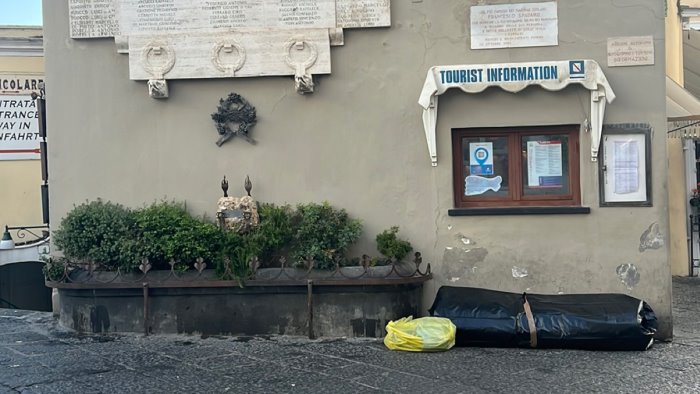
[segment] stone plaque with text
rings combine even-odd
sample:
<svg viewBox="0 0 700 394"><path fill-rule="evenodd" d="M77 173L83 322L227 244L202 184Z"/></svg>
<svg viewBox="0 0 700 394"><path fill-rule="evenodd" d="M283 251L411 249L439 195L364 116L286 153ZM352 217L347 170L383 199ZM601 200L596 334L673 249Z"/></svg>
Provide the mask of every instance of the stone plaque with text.
<svg viewBox="0 0 700 394"><path fill-rule="evenodd" d="M336 0L336 23L338 28L356 28L379 27L386 27L391 25L390 8L390 0Z"/></svg>
<svg viewBox="0 0 700 394"><path fill-rule="evenodd" d="M294 75L300 67L311 74L327 74L331 72L329 35L327 29L296 29L292 30L246 29L228 32L212 33L170 34L161 36L145 35L134 35L129 37L129 60L130 80L214 78Z"/></svg>
<svg viewBox="0 0 700 394"><path fill-rule="evenodd" d="M69 0L70 38L88 38L111 37L119 34L119 24L117 15L116 0Z"/></svg>
<svg viewBox="0 0 700 394"><path fill-rule="evenodd" d="M168 0L160 0L156 2L149 0L120 0L120 13L119 17L122 34L129 35L147 33L178 33L190 31L207 31L226 30L234 28L276 28L283 29L306 28L335 28L335 0Z"/></svg>
<svg viewBox="0 0 700 394"><path fill-rule="evenodd" d="M654 65L654 45L652 36L637 36L635 37L622 37L608 38L607 48L608 66L613 67L627 66L650 65Z"/></svg>
<svg viewBox="0 0 700 394"><path fill-rule="evenodd" d="M558 25L557 2L544 2L542 3L529 3L475 6L471 6L471 49L481 49L546 46L558 45Z"/></svg>

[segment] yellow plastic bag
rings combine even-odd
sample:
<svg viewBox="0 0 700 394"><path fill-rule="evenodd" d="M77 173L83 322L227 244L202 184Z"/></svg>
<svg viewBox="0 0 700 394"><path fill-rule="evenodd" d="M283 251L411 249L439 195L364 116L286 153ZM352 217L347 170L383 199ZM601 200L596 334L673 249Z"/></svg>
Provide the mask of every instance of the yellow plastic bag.
<svg viewBox="0 0 700 394"><path fill-rule="evenodd" d="M411 316L394 321L391 321L387 324L386 329L387 334L384 339L384 343L389 349L394 350L413 351L417 352L426 351L439 351L451 349L455 344L456 327L448 318L434 317L426 317L415 319Z"/></svg>

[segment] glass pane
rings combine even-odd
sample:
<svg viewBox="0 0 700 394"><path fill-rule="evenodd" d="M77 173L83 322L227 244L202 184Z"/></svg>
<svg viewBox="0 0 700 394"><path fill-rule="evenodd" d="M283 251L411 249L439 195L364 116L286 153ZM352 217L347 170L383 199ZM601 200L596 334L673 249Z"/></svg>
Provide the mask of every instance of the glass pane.
<svg viewBox="0 0 700 394"><path fill-rule="evenodd" d="M523 173L523 196L566 195L570 194L569 143L569 135L534 135L522 137Z"/></svg>
<svg viewBox="0 0 700 394"><path fill-rule="evenodd" d="M508 168L508 148L507 137L498 136L494 137L466 137L462 138L463 173L465 177L462 184L463 195L469 197L508 197L510 193L509 187Z"/></svg>

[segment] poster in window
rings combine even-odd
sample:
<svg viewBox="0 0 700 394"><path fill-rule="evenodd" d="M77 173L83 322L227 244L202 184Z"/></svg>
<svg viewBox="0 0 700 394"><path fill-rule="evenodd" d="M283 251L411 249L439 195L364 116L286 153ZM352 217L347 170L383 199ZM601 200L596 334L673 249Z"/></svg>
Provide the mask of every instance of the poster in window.
<svg viewBox="0 0 700 394"><path fill-rule="evenodd" d="M493 143L490 142L469 143L470 159L470 173L473 175L494 175L493 154Z"/></svg>
<svg viewBox="0 0 700 394"><path fill-rule="evenodd" d="M563 177L562 146L561 141L527 141L528 188L558 188L562 187Z"/></svg>

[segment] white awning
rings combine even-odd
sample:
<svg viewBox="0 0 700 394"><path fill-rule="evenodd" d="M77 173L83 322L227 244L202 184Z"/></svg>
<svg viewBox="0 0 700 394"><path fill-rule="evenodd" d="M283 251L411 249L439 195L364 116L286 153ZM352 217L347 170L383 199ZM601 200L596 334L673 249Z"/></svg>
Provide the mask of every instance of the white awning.
<svg viewBox="0 0 700 394"><path fill-rule="evenodd" d="M458 88L467 93L478 93L494 85L509 92L518 92L531 85L538 85L547 90L554 91L562 90L571 84L580 84L590 91L591 103L591 126L590 130L591 144L591 161L597 160L606 102L610 103L616 98L605 76L596 62L592 60L568 60L562 61L497 64L438 66L431 67L428 71L422 92L418 101L423 110L423 122L430 158L433 166L437 166L436 123L437 125L438 96L451 88Z"/></svg>
<svg viewBox="0 0 700 394"><path fill-rule="evenodd" d="M668 125L668 136L676 138L700 138L700 100L668 77L666 77L666 105Z"/></svg>

